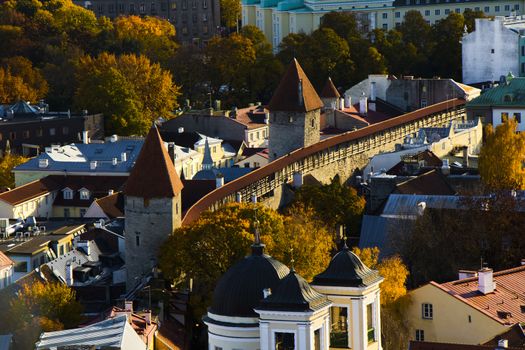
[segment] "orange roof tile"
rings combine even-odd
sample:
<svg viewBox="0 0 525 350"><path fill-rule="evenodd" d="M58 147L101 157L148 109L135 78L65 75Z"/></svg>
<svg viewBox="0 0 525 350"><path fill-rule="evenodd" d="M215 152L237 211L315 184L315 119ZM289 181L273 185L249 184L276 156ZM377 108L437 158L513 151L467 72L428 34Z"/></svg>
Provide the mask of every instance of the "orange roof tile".
<svg viewBox="0 0 525 350"><path fill-rule="evenodd" d="M9 266L14 265L14 262L7 256L2 252L0 250L0 269L2 269Z"/></svg>
<svg viewBox="0 0 525 350"><path fill-rule="evenodd" d="M127 181L124 190L124 195L146 198L166 198L173 197L181 192L183 185L165 148L163 142L156 126L152 126L145 140L140 153Z"/></svg>
<svg viewBox="0 0 525 350"><path fill-rule="evenodd" d="M324 104L322 102L314 88L296 59L295 58L289 66L278 87L274 93L268 107L269 111L287 111L308 112L313 110L322 108ZM302 102L299 98L299 83L302 82Z"/></svg>
<svg viewBox="0 0 525 350"><path fill-rule="evenodd" d="M340 98L341 95L339 93L337 89L334 85L330 77L329 77L320 95L320 97L325 98Z"/></svg>
<svg viewBox="0 0 525 350"><path fill-rule="evenodd" d="M482 312L502 324L508 325L525 322L525 314L522 309L525 304L525 265L514 268L500 271L493 274L493 278L496 283L496 288L493 293L483 294L478 291L478 277L469 278L440 284L433 282L430 283L474 308Z"/></svg>
<svg viewBox="0 0 525 350"><path fill-rule="evenodd" d="M52 177L46 177L23 185L2 193L0 193L0 200L12 205L16 205L22 203L26 201L46 194L52 191L60 188L59 184L54 181Z"/></svg>

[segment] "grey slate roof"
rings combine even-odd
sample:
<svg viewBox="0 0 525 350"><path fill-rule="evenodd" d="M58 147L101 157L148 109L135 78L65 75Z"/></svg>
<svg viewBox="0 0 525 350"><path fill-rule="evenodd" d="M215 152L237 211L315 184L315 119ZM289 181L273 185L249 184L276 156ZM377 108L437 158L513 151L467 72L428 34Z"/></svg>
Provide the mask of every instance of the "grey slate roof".
<svg viewBox="0 0 525 350"><path fill-rule="evenodd" d="M400 218L393 218L380 216L364 215L361 226L361 230L359 242L359 249L376 247L380 249L380 259L392 255L395 251L395 247L392 246L397 234L410 233L408 229L414 221Z"/></svg>
<svg viewBox="0 0 525 350"><path fill-rule="evenodd" d="M127 315L122 315L114 318L102 321L83 328L79 328L60 331L42 333L39 340L36 344L36 350L47 349L52 347L71 346L80 346L89 345L97 347L113 347L116 349L124 349L123 345L126 336L134 336L131 332L141 341L127 320ZM143 342L143 349L146 349L146 345Z"/></svg>
<svg viewBox="0 0 525 350"><path fill-rule="evenodd" d="M58 152L56 156L53 154L43 153L39 156L31 159L25 163L18 166L13 170L18 171L63 171L73 173L77 172L100 173L129 173L142 147L144 141L140 139L122 139L115 142L95 143L86 144L80 143L76 143L73 148L71 145L62 146L66 149L68 155L70 151L72 156L62 155ZM42 159L48 159L48 166L44 168L39 168L39 161ZM90 170L90 161L97 161L96 169ZM126 161L122 163L121 158L121 153L126 153ZM118 159L117 165L112 164L113 157Z"/></svg>

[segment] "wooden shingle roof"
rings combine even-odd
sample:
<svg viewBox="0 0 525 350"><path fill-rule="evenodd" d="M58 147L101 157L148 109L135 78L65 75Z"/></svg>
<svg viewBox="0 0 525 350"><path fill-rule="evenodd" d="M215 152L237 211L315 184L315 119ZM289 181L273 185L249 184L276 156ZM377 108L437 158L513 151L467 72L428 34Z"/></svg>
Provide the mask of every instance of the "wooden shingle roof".
<svg viewBox="0 0 525 350"><path fill-rule="evenodd" d="M295 58L289 66L278 87L274 93L268 107L269 111L284 111L307 112L322 108L324 104L322 102L314 88L296 59Z"/></svg>
<svg viewBox="0 0 525 350"><path fill-rule="evenodd" d="M156 126L152 126L146 138L136 162L125 185L124 192L125 195L149 199L154 198L167 198L176 196L181 192L183 185L179 177L169 156Z"/></svg>

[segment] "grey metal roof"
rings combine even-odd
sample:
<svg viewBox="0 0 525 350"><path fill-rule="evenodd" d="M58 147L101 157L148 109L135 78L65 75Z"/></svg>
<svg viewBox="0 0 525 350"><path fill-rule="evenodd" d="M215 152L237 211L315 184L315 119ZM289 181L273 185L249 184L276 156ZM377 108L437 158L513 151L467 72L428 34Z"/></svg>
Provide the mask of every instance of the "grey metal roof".
<svg viewBox="0 0 525 350"><path fill-rule="evenodd" d="M117 349L123 349L124 339L130 330L138 337L127 321L127 315L122 315L114 318L99 322L85 327L60 331L42 333L39 340L36 344L36 350L47 349L52 347L69 346L78 346L89 345L99 347L105 346L108 347L114 347ZM146 349L146 345L143 342L143 349Z"/></svg>
<svg viewBox="0 0 525 350"><path fill-rule="evenodd" d="M114 142L96 143L91 143L87 144L79 143L64 146L54 149L52 153L43 153L37 157L31 159L25 163L18 166L13 170L18 171L61 171L71 173L79 172L98 173L129 173L142 147L144 141L140 139L122 139ZM39 161L47 159L48 165L43 168L39 168ZM97 161L96 169L91 170L91 161ZM126 153L126 160L122 162L121 153ZM113 165L113 158L117 158L117 164Z"/></svg>
<svg viewBox="0 0 525 350"><path fill-rule="evenodd" d="M359 244L359 249L376 247L380 249L380 259L391 255L396 252L393 244L397 234L402 234L410 232L408 228L412 225L413 220L407 219L368 215L364 215L362 223Z"/></svg>
<svg viewBox="0 0 525 350"><path fill-rule="evenodd" d="M382 216L400 217L407 216L414 216L418 215L418 204L422 202L426 203L426 208L441 209L458 209L460 205L461 196L429 195L415 195L395 194L391 194L388 199L383 210Z"/></svg>

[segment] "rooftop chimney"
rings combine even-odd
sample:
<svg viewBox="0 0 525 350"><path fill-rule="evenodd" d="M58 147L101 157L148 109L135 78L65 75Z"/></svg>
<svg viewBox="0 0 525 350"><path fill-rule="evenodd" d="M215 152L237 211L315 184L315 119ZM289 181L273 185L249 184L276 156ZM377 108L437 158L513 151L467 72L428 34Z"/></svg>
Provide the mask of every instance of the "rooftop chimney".
<svg viewBox="0 0 525 350"><path fill-rule="evenodd" d="M127 160L127 154L124 152L122 152L121 155L121 162L126 162Z"/></svg>
<svg viewBox="0 0 525 350"><path fill-rule="evenodd" d="M97 167L97 161L91 161L90 164L90 168L91 170L95 170Z"/></svg>
<svg viewBox="0 0 525 350"><path fill-rule="evenodd" d="M363 96L361 96L359 103L359 113L363 115L367 115L368 109L368 101L367 97L363 94Z"/></svg>
<svg viewBox="0 0 525 350"><path fill-rule="evenodd" d="M352 105L352 99L350 95L345 95L344 98L344 107L346 108L350 108Z"/></svg>
<svg viewBox="0 0 525 350"><path fill-rule="evenodd" d="M49 160L46 158L44 159L39 159L39 168L47 168L49 164Z"/></svg>
<svg viewBox="0 0 525 350"><path fill-rule="evenodd" d="M151 319L152 315L151 314L151 310L146 310L144 314L143 315L145 319L146 323L146 324L150 325L151 323Z"/></svg>
<svg viewBox="0 0 525 350"><path fill-rule="evenodd" d="M370 91L370 100L371 102L375 102L376 100L376 82L371 82Z"/></svg>
<svg viewBox="0 0 525 350"><path fill-rule="evenodd" d="M489 268L485 267L478 271L478 289L481 293L486 294L493 293L496 287L496 284L493 279L493 270Z"/></svg>
<svg viewBox="0 0 525 350"><path fill-rule="evenodd" d="M216 177L216 188L222 187L224 184L224 176L222 174L218 174Z"/></svg>
<svg viewBox="0 0 525 350"><path fill-rule="evenodd" d="M521 259L521 266L524 266L525 264L525 259Z"/></svg>
<svg viewBox="0 0 525 350"><path fill-rule="evenodd" d="M184 133L184 127L180 127L179 126L178 131L179 134Z"/></svg>
<svg viewBox="0 0 525 350"><path fill-rule="evenodd" d="M127 299L124 303L125 305L124 310L127 312L133 312L133 301L128 301Z"/></svg>
<svg viewBox="0 0 525 350"><path fill-rule="evenodd" d="M299 79L298 86L298 102L299 106L303 106L304 105L303 92L303 84L302 79Z"/></svg>
<svg viewBox="0 0 525 350"><path fill-rule="evenodd" d="M508 348L508 340L506 339L499 339L498 342L498 348Z"/></svg>
<svg viewBox="0 0 525 350"><path fill-rule="evenodd" d="M89 131L82 131L82 140L83 144L89 144L89 139L88 134L89 136Z"/></svg>
<svg viewBox="0 0 525 350"><path fill-rule="evenodd" d="M73 266L70 260L66 264L65 275L66 285L68 286L72 286L74 282L73 275Z"/></svg>
<svg viewBox="0 0 525 350"><path fill-rule="evenodd" d="M109 189L108 191L108 195L113 195L114 194L114 190L113 189Z"/></svg>
<svg viewBox="0 0 525 350"><path fill-rule="evenodd" d="M300 172L294 172L293 175L293 187L296 188L300 188L303 184L303 174Z"/></svg>
<svg viewBox="0 0 525 350"><path fill-rule="evenodd" d="M264 299L265 299L271 295L272 294L271 289L272 288L266 288L264 289L263 290L263 295Z"/></svg>
<svg viewBox="0 0 525 350"><path fill-rule="evenodd" d="M117 157L113 157L112 160L112 165L115 166L118 164L118 159Z"/></svg>
<svg viewBox="0 0 525 350"><path fill-rule="evenodd" d="M449 175L450 173L450 169L451 169L449 164L449 160L447 159L443 159L442 164L441 170L443 175Z"/></svg>
<svg viewBox="0 0 525 350"><path fill-rule="evenodd" d="M111 143L113 143L117 141L118 141L118 136L116 134L112 134L114 135L111 135L109 140L110 140Z"/></svg>

